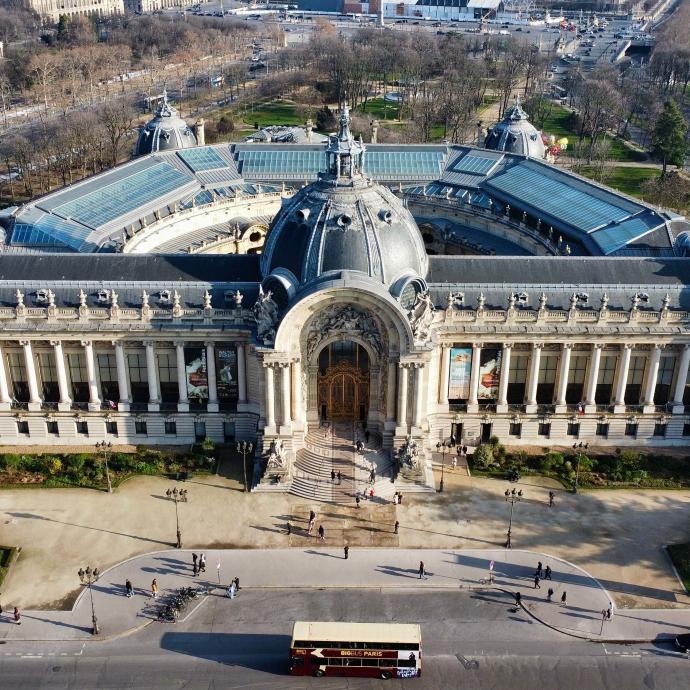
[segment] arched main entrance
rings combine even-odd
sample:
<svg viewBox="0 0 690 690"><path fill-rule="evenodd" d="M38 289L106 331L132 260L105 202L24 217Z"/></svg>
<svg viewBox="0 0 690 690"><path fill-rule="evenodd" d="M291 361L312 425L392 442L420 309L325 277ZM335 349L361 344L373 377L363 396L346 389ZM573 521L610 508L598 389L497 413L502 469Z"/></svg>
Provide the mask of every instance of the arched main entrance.
<svg viewBox="0 0 690 690"><path fill-rule="evenodd" d="M320 352L318 362L318 408L321 419L338 420L356 420L365 421L368 415L370 386L370 362L366 349L359 344L349 340L330 342Z"/></svg>

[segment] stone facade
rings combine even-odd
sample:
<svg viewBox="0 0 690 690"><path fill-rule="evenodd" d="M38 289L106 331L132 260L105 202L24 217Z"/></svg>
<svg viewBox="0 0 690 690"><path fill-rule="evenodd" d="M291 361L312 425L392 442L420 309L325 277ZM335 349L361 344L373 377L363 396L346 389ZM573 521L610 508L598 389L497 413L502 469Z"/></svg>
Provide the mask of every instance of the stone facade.
<svg viewBox="0 0 690 690"><path fill-rule="evenodd" d="M26 4L46 21L56 23L61 15L71 17L81 15L85 16L94 14L101 16L119 15L124 14L124 5L123 0L26 0Z"/></svg>

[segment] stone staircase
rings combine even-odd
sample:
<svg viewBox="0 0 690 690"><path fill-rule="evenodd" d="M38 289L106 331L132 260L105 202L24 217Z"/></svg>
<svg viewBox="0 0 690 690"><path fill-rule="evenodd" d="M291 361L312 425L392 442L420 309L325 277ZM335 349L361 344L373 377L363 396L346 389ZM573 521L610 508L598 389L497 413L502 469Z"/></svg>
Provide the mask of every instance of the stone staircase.
<svg viewBox="0 0 690 690"><path fill-rule="evenodd" d="M332 422L309 430L305 438L304 447L297 452L290 492L305 499L340 504L355 504L355 492L374 489L375 500L391 501L396 487L391 480L391 468L388 453L381 448L381 438L372 433L362 455L355 451L355 442L359 437L364 442L362 430L352 422ZM369 482L370 469L376 467L376 481L372 486ZM331 471L341 474L341 482L331 480Z"/></svg>

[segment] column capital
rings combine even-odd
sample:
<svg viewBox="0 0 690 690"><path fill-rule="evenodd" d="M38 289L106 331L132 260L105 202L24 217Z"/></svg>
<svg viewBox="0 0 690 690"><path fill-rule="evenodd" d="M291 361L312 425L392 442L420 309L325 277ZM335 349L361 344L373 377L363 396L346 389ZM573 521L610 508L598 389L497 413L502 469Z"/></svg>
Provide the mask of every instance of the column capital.
<svg viewBox="0 0 690 690"><path fill-rule="evenodd" d="M658 351L665 349L666 345L665 343L654 343L653 346L653 350Z"/></svg>
<svg viewBox="0 0 690 690"><path fill-rule="evenodd" d="M532 345L532 350L541 349L544 347L544 343L542 342L533 342Z"/></svg>
<svg viewBox="0 0 690 690"><path fill-rule="evenodd" d="M32 341L30 340L22 339L24 340L19 340L19 344L23 347L30 346L32 345Z"/></svg>
<svg viewBox="0 0 690 690"><path fill-rule="evenodd" d="M80 343L83 347L88 347L93 345L91 344L93 344L91 340L81 340Z"/></svg>
<svg viewBox="0 0 690 690"><path fill-rule="evenodd" d="M54 347L60 346L62 345L62 341L60 340L50 340L50 345Z"/></svg>
<svg viewBox="0 0 690 690"><path fill-rule="evenodd" d="M573 349L574 345L573 343L562 343L562 348L565 350L569 350Z"/></svg>
<svg viewBox="0 0 690 690"><path fill-rule="evenodd" d="M515 343L511 342L506 342L502 344L502 348L507 350L512 349L515 345Z"/></svg>
<svg viewBox="0 0 690 690"><path fill-rule="evenodd" d="M147 339L141 341L144 347L152 347L155 345L155 341L151 339Z"/></svg>
<svg viewBox="0 0 690 690"><path fill-rule="evenodd" d="M206 340L205 342L204 340L204 345L207 347L215 347L216 341L212 340Z"/></svg>
<svg viewBox="0 0 690 690"><path fill-rule="evenodd" d="M634 344L630 343L625 343L621 345L621 350L632 350L635 346Z"/></svg>
<svg viewBox="0 0 690 690"><path fill-rule="evenodd" d="M472 344L472 349L474 350L481 349L482 347L482 343L475 342L473 343Z"/></svg>
<svg viewBox="0 0 690 690"><path fill-rule="evenodd" d="M603 343L595 343L592 345L592 349L595 350L599 350L601 351L605 346L605 344Z"/></svg>
<svg viewBox="0 0 690 690"><path fill-rule="evenodd" d="M175 347L184 347L185 345L185 341L181 340L174 340L173 343Z"/></svg>

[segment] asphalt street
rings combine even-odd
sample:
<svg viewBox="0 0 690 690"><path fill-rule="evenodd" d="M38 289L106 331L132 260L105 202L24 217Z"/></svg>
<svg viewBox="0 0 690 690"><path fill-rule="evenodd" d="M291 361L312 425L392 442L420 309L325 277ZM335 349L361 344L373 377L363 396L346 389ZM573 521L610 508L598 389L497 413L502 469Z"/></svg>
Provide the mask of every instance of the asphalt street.
<svg viewBox="0 0 690 690"><path fill-rule="evenodd" d="M464 593L452 591L400 592L380 590L293 590L253 591L243 589L235 600L212 595L185 619L175 624L154 623L135 634L111 641L79 643L7 643L0 647L0 687L19 690L45 688L83 689L178 688L280 689L405 687L444 690L451 688L484 689L638 690L685 690L690 676L690 661L666 643L629 646L593 644L562 635L534 621L525 611L515 612L510 596L495 591ZM394 681L288 677L285 672L292 623L295 619L418 622L422 625L424 663L422 679Z"/></svg>

